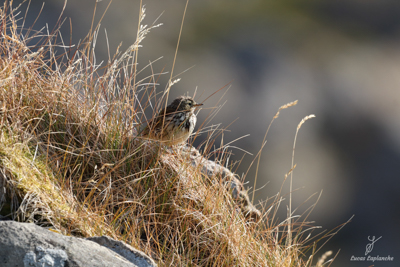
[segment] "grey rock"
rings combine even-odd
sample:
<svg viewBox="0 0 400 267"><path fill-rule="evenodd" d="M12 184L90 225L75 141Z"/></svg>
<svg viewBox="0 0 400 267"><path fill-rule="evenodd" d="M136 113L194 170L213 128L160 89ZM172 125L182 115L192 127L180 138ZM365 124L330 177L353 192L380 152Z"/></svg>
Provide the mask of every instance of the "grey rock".
<svg viewBox="0 0 400 267"><path fill-rule="evenodd" d="M29 223L20 223L13 221L0 221L0 266L5 267L79 267L83 266L98 267L120 266L127 267L152 267L157 266L154 261L143 253L122 242L106 237L93 238L96 242L79 238L66 236L59 234ZM98 243L106 244L104 246ZM107 248L109 245L112 249Z"/></svg>
<svg viewBox="0 0 400 267"><path fill-rule="evenodd" d="M184 147L183 150L185 152L189 155L192 165L197 168L200 167L201 172L206 176L212 180L218 178L224 181L225 188L231 192L233 198L241 210L243 214L249 222L258 222L261 220L262 216L261 212L253 205L249 199L247 192L244 188L242 182L238 179L236 174L232 172L227 168L217 163L202 156L200 152L196 148L192 147Z"/></svg>
<svg viewBox="0 0 400 267"><path fill-rule="evenodd" d="M24 267L30 266L39 267L66 266L66 262L68 261L68 257L67 253L63 250L59 249L45 249L40 246L39 246L37 247L36 248L36 253L32 251L29 251L29 252L25 254L23 261L24 265Z"/></svg>
<svg viewBox="0 0 400 267"><path fill-rule="evenodd" d="M108 248L117 253L128 260L135 263L136 265L140 267L153 266L157 266L155 262L144 253L135 249L129 245L121 241L115 240L107 236L103 236L99 237L90 237L86 239L97 243Z"/></svg>

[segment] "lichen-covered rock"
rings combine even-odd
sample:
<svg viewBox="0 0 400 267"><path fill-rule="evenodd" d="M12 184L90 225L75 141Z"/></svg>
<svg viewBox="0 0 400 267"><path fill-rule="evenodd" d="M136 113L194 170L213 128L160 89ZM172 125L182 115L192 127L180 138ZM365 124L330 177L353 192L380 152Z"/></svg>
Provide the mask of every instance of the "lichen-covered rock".
<svg viewBox="0 0 400 267"><path fill-rule="evenodd" d="M119 241L104 237L93 238L96 242L79 238L66 236L53 232L30 223L20 223L13 221L0 221L0 266L5 267L62 267L66 266L71 267L108 267L112 266L141 267L153 267L157 266L154 261L143 253Z"/></svg>
<svg viewBox="0 0 400 267"><path fill-rule="evenodd" d="M249 199L247 192L244 188L242 183L237 177L237 175L232 172L227 168L211 160L207 159L201 155L199 151L193 147L184 147L182 150L189 154L191 162L194 167L200 168L201 172L205 175L211 179L219 178L223 180L226 188L231 192L233 198L244 215L249 221L258 222L261 218L261 212L256 208L254 206Z"/></svg>
<svg viewBox="0 0 400 267"><path fill-rule="evenodd" d="M90 237L86 239L97 243L102 246L106 247L122 256L129 261L133 262L139 266L157 266L155 262L149 257L144 253L140 251L135 249L129 245L124 242L113 239L107 236L102 236L98 237Z"/></svg>

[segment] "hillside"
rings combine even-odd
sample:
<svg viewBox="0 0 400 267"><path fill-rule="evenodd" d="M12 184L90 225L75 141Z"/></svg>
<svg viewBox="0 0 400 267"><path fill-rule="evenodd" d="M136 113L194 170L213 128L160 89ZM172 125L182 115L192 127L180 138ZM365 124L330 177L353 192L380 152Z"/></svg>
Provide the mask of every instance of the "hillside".
<svg viewBox="0 0 400 267"><path fill-rule="evenodd" d="M218 132L208 132L206 141L199 148L192 148L190 144L196 135L191 138L187 147L170 147L141 138L139 129L146 123L145 110L152 109L154 114L167 100L173 81L163 90L157 93L155 83L157 76L139 78L137 54L141 42L154 26L149 27L141 26L135 43L123 52L117 52L105 66L96 65L93 44L98 28L94 28L80 45L74 48L64 44L58 33L59 24L49 33L32 31L23 21L23 17L18 9L11 9L7 0L0 12L2 24L0 42L0 175L6 188L1 197L0 215L22 222L31 222L66 235L85 237L106 235L125 242L149 255L161 266L312 266L315 262L314 256L317 251L317 240L310 237L309 232L312 228L306 220L299 217L291 217L279 222L274 215L282 200L280 194L268 202L255 206L251 203L243 186L243 179L234 174L226 164L230 154L222 148L215 149L214 139ZM281 108L286 108L297 103L291 103ZM140 18L144 18L144 8Z"/></svg>

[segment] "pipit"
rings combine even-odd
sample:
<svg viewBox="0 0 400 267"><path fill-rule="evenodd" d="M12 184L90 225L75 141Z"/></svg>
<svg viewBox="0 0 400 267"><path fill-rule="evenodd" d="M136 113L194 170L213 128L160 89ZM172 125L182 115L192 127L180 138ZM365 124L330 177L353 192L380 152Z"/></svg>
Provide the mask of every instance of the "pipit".
<svg viewBox="0 0 400 267"><path fill-rule="evenodd" d="M195 102L191 97L180 96L174 100L166 108L161 110L154 119L152 119L144 129L141 136L151 139L160 141L168 145L176 145L185 143L193 131L197 120L197 118L194 112L197 107L203 105Z"/></svg>

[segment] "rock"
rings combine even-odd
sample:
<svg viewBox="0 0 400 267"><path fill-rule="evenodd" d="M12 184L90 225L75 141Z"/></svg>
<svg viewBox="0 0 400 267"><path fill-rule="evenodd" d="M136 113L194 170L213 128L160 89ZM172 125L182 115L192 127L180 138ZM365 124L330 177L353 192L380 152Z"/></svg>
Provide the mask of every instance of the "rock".
<svg viewBox="0 0 400 267"><path fill-rule="evenodd" d="M68 262L68 256L64 250L58 249L45 249L41 246L37 246L35 252L31 251L27 253L26 253L23 259L24 266L66 266L66 262Z"/></svg>
<svg viewBox="0 0 400 267"><path fill-rule="evenodd" d="M203 156L200 153L196 148L192 147L183 147L184 151L189 154L191 162L194 167L200 167L202 173L211 179L213 179L217 177L223 179L226 189L230 191L234 200L248 221L254 222L258 222L261 220L262 216L261 212L253 205L249 199L247 192L244 188L242 183L237 177L237 175L232 172L227 168L211 160L207 159Z"/></svg>
<svg viewBox="0 0 400 267"><path fill-rule="evenodd" d="M135 263L138 267L145 266L157 266L155 262L144 253L140 251L135 249L129 245L121 241L115 240L107 236L103 236L99 237L90 237L85 239L89 240L98 243L98 244L108 248L113 251L117 253L128 260Z"/></svg>
<svg viewBox="0 0 400 267"><path fill-rule="evenodd" d="M133 267L152 267L157 266L154 261L143 253L122 242L114 240L108 237L100 237L90 238L90 240L66 236L53 232L30 223L20 223L13 221L0 221L0 266L5 267L40 267L62 267L66 266L71 267L89 266L98 267L120 266Z"/></svg>

